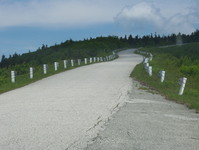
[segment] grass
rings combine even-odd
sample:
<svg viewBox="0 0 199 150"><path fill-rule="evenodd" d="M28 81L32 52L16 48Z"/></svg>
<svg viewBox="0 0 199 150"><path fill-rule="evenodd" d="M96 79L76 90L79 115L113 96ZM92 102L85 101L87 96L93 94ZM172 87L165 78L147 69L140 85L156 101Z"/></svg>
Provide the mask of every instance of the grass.
<svg viewBox="0 0 199 150"><path fill-rule="evenodd" d="M192 75L185 74L180 70L180 66L182 62L182 57L177 57L173 55L175 53L177 56L177 52L180 48L182 53L183 49L187 49L187 45L184 47L180 47L176 46L176 50L175 47L170 48L172 49L171 53L165 49L169 49L168 47L163 50L167 52L164 52L159 49L161 48L152 48L152 53L153 51L154 56L153 60L149 63L153 68L153 74L151 78L146 72L144 68L142 63L137 65L134 69L131 74L131 77L149 87L156 90L163 95L168 99L184 104L189 107L189 108L194 109L198 112L199 112L199 74L190 74ZM182 77L187 77L187 81L183 96L178 95L178 94L180 87L178 80ZM158 75L160 70L165 70L166 72L165 76L165 80L162 84ZM195 59L192 62L194 63L199 60ZM188 45L193 48L193 45ZM196 55L193 52L192 55ZM160 53L157 51L161 51ZM150 51L150 50L149 48L148 51Z"/></svg>

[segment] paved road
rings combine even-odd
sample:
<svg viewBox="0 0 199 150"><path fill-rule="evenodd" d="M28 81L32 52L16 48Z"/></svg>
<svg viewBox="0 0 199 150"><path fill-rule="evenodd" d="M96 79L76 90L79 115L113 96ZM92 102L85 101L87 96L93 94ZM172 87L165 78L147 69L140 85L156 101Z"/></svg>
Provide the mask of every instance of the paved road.
<svg viewBox="0 0 199 150"><path fill-rule="evenodd" d="M155 91L147 92L149 91L140 90L141 85L137 81L132 81L132 89L130 93L125 105L118 112L113 115L111 120L106 124L106 129L98 133L98 136L93 139L93 143L92 143L84 150L199 150L199 114L196 114L195 111L189 109L183 105L167 100L160 95L156 94L151 94Z"/></svg>
<svg viewBox="0 0 199 150"><path fill-rule="evenodd" d="M132 50L128 50L119 53L120 58L111 62L102 63L86 66L52 76L22 88L0 95L0 150L59 150L80 148L84 146L90 138L96 136L103 122L107 120L111 114L117 110L117 107L121 106L126 99L127 94L131 87L131 81L129 75L135 65L140 62L142 58L138 55L134 55Z"/></svg>

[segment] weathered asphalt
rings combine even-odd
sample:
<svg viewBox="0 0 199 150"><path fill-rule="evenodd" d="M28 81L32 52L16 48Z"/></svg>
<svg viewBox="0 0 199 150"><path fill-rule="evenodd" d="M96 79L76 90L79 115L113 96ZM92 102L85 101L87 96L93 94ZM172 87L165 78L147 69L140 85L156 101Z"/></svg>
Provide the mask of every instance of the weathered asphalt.
<svg viewBox="0 0 199 150"><path fill-rule="evenodd" d="M183 105L167 100L160 95L156 94L151 94L155 92L144 91L140 89L141 85L136 81L132 81L132 89L126 102L125 106L120 109L117 113L113 115L111 120L106 123L104 130L99 133L87 147L85 150L199 150L199 114L196 114L194 110L190 110Z"/></svg>

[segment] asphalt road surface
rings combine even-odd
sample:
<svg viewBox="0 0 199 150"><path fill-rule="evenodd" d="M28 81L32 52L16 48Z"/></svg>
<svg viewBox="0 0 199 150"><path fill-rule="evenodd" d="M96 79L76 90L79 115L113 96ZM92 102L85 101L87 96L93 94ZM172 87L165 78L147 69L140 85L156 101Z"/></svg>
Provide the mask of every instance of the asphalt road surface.
<svg viewBox="0 0 199 150"><path fill-rule="evenodd" d="M154 91L149 90L139 90L145 88L136 81L132 81L132 88L131 92L126 100L125 105L116 113L111 117L110 121L107 122L104 130L99 132L98 134L92 141L84 150L199 150L199 114L196 114L194 110L190 110L183 105L167 100L162 96L154 93Z"/></svg>
<svg viewBox="0 0 199 150"><path fill-rule="evenodd" d="M77 149L81 149L87 145L91 139L97 136L97 134L103 127L104 122L108 121L111 115L118 110L118 108L124 104L132 87L131 88L132 81L129 77L130 73L135 65L142 61L142 57L137 55L133 54L133 50L128 50L119 53L119 59L109 62L100 63L82 67L75 69L49 77L19 89L14 90L0 95L0 150L54 150Z"/></svg>

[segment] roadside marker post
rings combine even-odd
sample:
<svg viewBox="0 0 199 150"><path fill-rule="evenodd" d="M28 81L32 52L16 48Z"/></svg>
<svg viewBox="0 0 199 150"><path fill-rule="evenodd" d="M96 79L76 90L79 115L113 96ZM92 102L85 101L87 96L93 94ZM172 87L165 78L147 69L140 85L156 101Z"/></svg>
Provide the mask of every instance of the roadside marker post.
<svg viewBox="0 0 199 150"><path fill-rule="evenodd" d="M56 72L58 68L58 62L54 62L54 68Z"/></svg>
<svg viewBox="0 0 199 150"><path fill-rule="evenodd" d="M78 64L80 67L81 63L81 59L78 59Z"/></svg>
<svg viewBox="0 0 199 150"><path fill-rule="evenodd" d="M90 58L90 63L92 63L92 58Z"/></svg>
<svg viewBox="0 0 199 150"><path fill-rule="evenodd" d="M85 58L84 60L85 62L85 66L87 63L87 58Z"/></svg>
<svg viewBox="0 0 199 150"><path fill-rule="evenodd" d="M44 74L47 74L47 64L43 64L43 68Z"/></svg>
<svg viewBox="0 0 199 150"><path fill-rule="evenodd" d="M144 58L143 63L148 63L149 62L149 58Z"/></svg>
<svg viewBox="0 0 199 150"><path fill-rule="evenodd" d="M186 84L187 78L184 77L179 79L179 84L182 86L180 88L179 95L183 95L185 86Z"/></svg>
<svg viewBox="0 0 199 150"><path fill-rule="evenodd" d="M106 57L106 61L109 61L109 57L107 55Z"/></svg>
<svg viewBox="0 0 199 150"><path fill-rule="evenodd" d="M29 71L30 69L30 79L33 79L33 67L30 67Z"/></svg>
<svg viewBox="0 0 199 150"><path fill-rule="evenodd" d="M11 82L14 83L15 83L15 71L11 71Z"/></svg>
<svg viewBox="0 0 199 150"><path fill-rule="evenodd" d="M144 67L146 72L148 73L149 71L148 72L149 68L149 63L144 63Z"/></svg>
<svg viewBox="0 0 199 150"><path fill-rule="evenodd" d="M64 67L66 70L67 66L67 60L62 61L64 62Z"/></svg>
<svg viewBox="0 0 199 150"><path fill-rule="evenodd" d="M164 82L165 76L165 71L160 71L159 73L160 81L163 82Z"/></svg>
<svg viewBox="0 0 199 150"><path fill-rule="evenodd" d="M74 67L74 60L71 60L71 66Z"/></svg>
<svg viewBox="0 0 199 150"><path fill-rule="evenodd" d="M96 57L93 58L94 64L96 61Z"/></svg>
<svg viewBox="0 0 199 150"><path fill-rule="evenodd" d="M152 66L149 66L148 69L149 76L152 76Z"/></svg>

